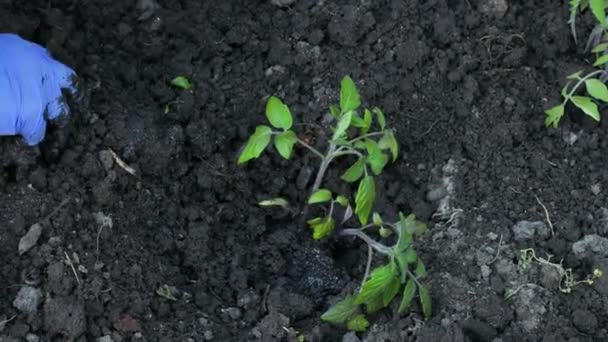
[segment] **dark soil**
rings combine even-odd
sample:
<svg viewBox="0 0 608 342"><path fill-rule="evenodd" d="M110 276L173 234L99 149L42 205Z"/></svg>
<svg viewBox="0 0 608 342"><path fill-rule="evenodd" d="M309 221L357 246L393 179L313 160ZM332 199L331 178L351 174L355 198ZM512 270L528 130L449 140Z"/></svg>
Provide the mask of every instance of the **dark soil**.
<svg viewBox="0 0 608 342"><path fill-rule="evenodd" d="M236 167L237 152L257 124L262 123L265 98L272 93L285 99L303 126L296 127L323 144L323 117L329 104L336 102L340 78L347 74L356 80L367 104L382 107L402 144L402 155L379 179L380 198L376 208L388 218L399 211L413 212L430 226L427 236L416 244L429 270L428 284L434 301L432 320L424 321L416 305L408 315L398 316L394 307L371 317L370 331L358 337L367 341L608 341L608 279L602 278L595 286L579 285L570 294L560 293L551 267L518 268L519 249L534 248L539 258L550 254L583 279L596 267L608 266L606 255L575 256L571 245L589 233L608 237L600 208L606 205L608 146L606 122L596 125L577 117L566 119L559 129L545 129L543 110L557 101L565 75L586 65L586 55L576 48L568 30L566 2L507 0L508 10L503 15L500 1L403 0L355 1L297 0L285 8L264 0L167 0L157 9L144 14L136 5L148 1L0 1L0 31L18 33L49 48L55 56L76 69L88 93L88 102L75 109L67 144L57 144L53 133L39 150L19 148L13 138L3 138L0 213L0 323L0 341L205 341L284 341L301 334L311 341L359 341L354 335L320 321L319 316L333 302L359 285L367 249L358 242L335 239L315 243L296 213L258 208L257 201L276 195L295 203L304 203L316 159L300 148L292 162L285 162L273 151L245 167ZM35 222L44 227L35 247L19 256L18 242ZM522 220L546 222L530 239L515 236L511 227ZM168 81L179 74L189 77L194 85L192 92L171 88ZM329 187L350 190L337 178L344 165L337 164L327 177ZM113 161L110 149L137 171L133 176ZM504 300L505 291L525 285L510 301ZM540 203L546 207L555 234L547 233L546 215ZM13 301L24 296L32 300L29 308Z"/></svg>

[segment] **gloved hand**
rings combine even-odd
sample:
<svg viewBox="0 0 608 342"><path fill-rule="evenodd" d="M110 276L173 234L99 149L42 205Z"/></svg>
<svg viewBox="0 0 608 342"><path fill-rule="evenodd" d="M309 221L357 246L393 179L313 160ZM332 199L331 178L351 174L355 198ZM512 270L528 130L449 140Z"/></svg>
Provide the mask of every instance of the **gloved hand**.
<svg viewBox="0 0 608 342"><path fill-rule="evenodd" d="M69 114L69 109L62 93L63 88L76 97L76 76L73 70L53 59L45 48L25 40L14 34L0 34L0 135L21 135L29 146L36 145L42 141L45 134L47 120L52 120Z"/></svg>

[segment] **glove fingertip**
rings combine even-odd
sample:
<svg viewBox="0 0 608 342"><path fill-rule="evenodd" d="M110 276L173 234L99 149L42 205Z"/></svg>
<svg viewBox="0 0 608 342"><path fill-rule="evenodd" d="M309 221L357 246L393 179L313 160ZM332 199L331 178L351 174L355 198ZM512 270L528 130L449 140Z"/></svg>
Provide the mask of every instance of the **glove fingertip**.
<svg viewBox="0 0 608 342"><path fill-rule="evenodd" d="M46 120L41 120L37 124L31 125L26 126L21 134L25 142L29 146L34 146L39 144L43 139L46 132Z"/></svg>

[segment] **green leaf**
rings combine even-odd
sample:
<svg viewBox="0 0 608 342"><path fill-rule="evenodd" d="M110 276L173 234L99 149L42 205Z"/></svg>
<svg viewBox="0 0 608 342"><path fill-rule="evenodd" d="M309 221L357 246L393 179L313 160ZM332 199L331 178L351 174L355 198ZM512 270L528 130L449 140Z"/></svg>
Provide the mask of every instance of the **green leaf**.
<svg viewBox="0 0 608 342"><path fill-rule="evenodd" d="M601 43L603 44L599 44L592 49L591 52L594 53L599 53L603 52L608 49L608 43Z"/></svg>
<svg viewBox="0 0 608 342"><path fill-rule="evenodd" d="M391 301L392 301L399 291L401 284L398 277L394 275L392 279L386 287L385 291L383 293L383 303L385 307L389 305Z"/></svg>
<svg viewBox="0 0 608 342"><path fill-rule="evenodd" d="M566 78L569 80L576 80L580 79L580 75L582 74L582 70L581 70L567 76Z"/></svg>
<svg viewBox="0 0 608 342"><path fill-rule="evenodd" d="M606 26L605 0L589 0L589 5L590 7L592 12L602 27L605 28Z"/></svg>
<svg viewBox="0 0 608 342"><path fill-rule="evenodd" d="M339 108L337 106L333 105L332 105L329 107L330 113L334 119L338 120L340 116L341 113Z"/></svg>
<svg viewBox="0 0 608 342"><path fill-rule="evenodd" d="M256 126L256 129L253 135L251 135L245 147L240 155L238 160L238 164L241 164L249 160L258 158L271 141L271 135L272 131L270 127L264 125Z"/></svg>
<svg viewBox="0 0 608 342"><path fill-rule="evenodd" d="M309 197L308 204L313 204L326 202L331 200L332 196L332 192L326 189L320 189L316 191Z"/></svg>
<svg viewBox="0 0 608 342"><path fill-rule="evenodd" d="M355 296L349 296L335 304L326 311L321 317L322 320L331 323L336 324L340 324L352 319L359 313L359 306L355 302Z"/></svg>
<svg viewBox="0 0 608 342"><path fill-rule="evenodd" d="M563 116L565 108L564 105L559 105L545 111L546 115L545 122L545 126L548 127L552 125L555 129Z"/></svg>
<svg viewBox="0 0 608 342"><path fill-rule="evenodd" d="M374 297L365 303L365 311L369 314L374 313L384 308L385 307L383 303L383 296L381 295L377 295L379 296Z"/></svg>
<svg viewBox="0 0 608 342"><path fill-rule="evenodd" d="M373 224L377 226L381 226L383 223L383 221L380 215L376 212L374 212L372 216L372 220Z"/></svg>
<svg viewBox="0 0 608 342"><path fill-rule="evenodd" d="M400 274L401 282L404 282L408 273L409 267L409 265L406 259L406 257L405 253L398 253L396 254L395 255L395 259L396 259Z"/></svg>
<svg viewBox="0 0 608 342"><path fill-rule="evenodd" d="M275 146L280 155L285 159L290 159L293 149L294 144L297 142L297 137L295 133L291 130L287 130L287 131L277 134L274 141Z"/></svg>
<svg viewBox="0 0 608 342"><path fill-rule="evenodd" d="M412 246L408 246L410 247L405 251L405 261L409 264L415 263L417 259L417 255L415 251Z"/></svg>
<svg viewBox="0 0 608 342"><path fill-rule="evenodd" d="M377 297L383 298L383 294L395 277L392 265L389 264L375 268L372 272L369 279L365 281L363 285L361 290L357 296L355 300L355 304L362 304L367 302Z"/></svg>
<svg viewBox="0 0 608 342"><path fill-rule="evenodd" d="M347 326L348 331L365 332L369 326L369 323L364 314L359 314L352 319L348 321Z"/></svg>
<svg viewBox="0 0 608 342"><path fill-rule="evenodd" d="M596 59L596 60L593 65L594 66L599 66L607 63L608 61L608 54L605 54Z"/></svg>
<svg viewBox="0 0 608 342"><path fill-rule="evenodd" d="M595 98L604 102L608 102L608 87L602 82L598 79L591 78L585 81L585 83L588 93Z"/></svg>
<svg viewBox="0 0 608 342"><path fill-rule="evenodd" d="M335 225L335 221L330 217L326 217L324 218L316 218L308 221L309 226L313 229L313 240L319 240L329 235L334 231Z"/></svg>
<svg viewBox="0 0 608 342"><path fill-rule="evenodd" d="M414 273L415 274L417 278L424 278L427 274L426 268L424 264L421 259L418 259L417 265L415 270Z"/></svg>
<svg viewBox="0 0 608 342"><path fill-rule="evenodd" d="M384 167L388 162L388 157L383 153L381 149L376 142L370 139L365 140L367 152L368 153L367 162L371 167L372 172L376 175L379 175Z"/></svg>
<svg viewBox="0 0 608 342"><path fill-rule="evenodd" d="M420 298L420 302L422 307L423 314L426 320L427 320L432 316L431 298L427 288L423 286L420 286L419 291Z"/></svg>
<svg viewBox="0 0 608 342"><path fill-rule="evenodd" d="M600 121L600 116L597 105L593 102L591 98L582 96L572 96L571 101L586 114L591 117L597 121Z"/></svg>
<svg viewBox="0 0 608 342"><path fill-rule="evenodd" d="M192 88L192 84L190 82L187 77L182 76L178 76L173 79L170 82L171 85L184 90L188 90Z"/></svg>
<svg viewBox="0 0 608 342"><path fill-rule="evenodd" d="M404 288L402 300L399 307L398 311L401 315L402 314L408 310L414 296L416 292L416 288L417 288L415 281L411 278L409 278Z"/></svg>
<svg viewBox="0 0 608 342"><path fill-rule="evenodd" d="M358 160L345 171L341 178L343 180L350 183L357 181L364 173L366 161L366 157L363 157Z"/></svg>
<svg viewBox="0 0 608 342"><path fill-rule="evenodd" d="M361 128L366 127L366 124L364 120L360 116L355 113L353 113L353 116L351 121L351 125L357 128Z"/></svg>
<svg viewBox="0 0 608 342"><path fill-rule="evenodd" d="M367 224L368 218L371 212L375 198L375 185L373 176L366 176L360 181L357 192L355 198L355 213L358 217L360 222L364 225Z"/></svg>
<svg viewBox="0 0 608 342"><path fill-rule="evenodd" d="M407 218L401 213L399 213L400 218L399 225L400 235L401 237L397 244L395 248L395 252L399 254L405 252L409 247L412 240L412 236L416 231L416 222L414 216L410 214Z"/></svg>
<svg viewBox="0 0 608 342"><path fill-rule="evenodd" d="M366 134L369 130L371 128L372 120L372 115L369 109L366 108L364 112L364 118L363 116L364 125L365 126L361 127L361 134Z"/></svg>
<svg viewBox="0 0 608 342"><path fill-rule="evenodd" d="M393 233L393 231L392 230L387 228L383 226L381 226L379 230L379 234L382 238L386 238L392 235Z"/></svg>
<svg viewBox="0 0 608 342"><path fill-rule="evenodd" d="M349 110L349 112L344 113L340 118L333 136L332 140L336 140L340 138L344 135L346 131L349 127L352 119L353 112Z"/></svg>
<svg viewBox="0 0 608 342"><path fill-rule="evenodd" d="M355 110L360 106L360 97L355 85L353 81L349 76L345 76L341 82L340 105L342 112L347 112Z"/></svg>
<svg viewBox="0 0 608 342"><path fill-rule="evenodd" d="M273 127L277 128L281 128L287 130L292 127L293 121L291 113L287 105L285 105L278 97L272 96L267 100L266 111L266 115L269 121Z"/></svg>
<svg viewBox="0 0 608 342"><path fill-rule="evenodd" d="M289 207L289 205L288 201L283 198L273 198L271 199L263 200L258 203L258 205L263 207L278 206L282 207L285 209Z"/></svg>
<svg viewBox="0 0 608 342"><path fill-rule="evenodd" d="M386 125L385 115L384 114L381 110L380 108L376 107L373 110L377 117L378 122L381 130L384 130Z"/></svg>
<svg viewBox="0 0 608 342"><path fill-rule="evenodd" d="M378 146L383 150L389 149L390 150L393 157L393 162L397 159L399 151L399 146L394 134L392 130L386 130L381 138L378 143Z"/></svg>
<svg viewBox="0 0 608 342"><path fill-rule="evenodd" d="M344 207L347 207L349 205L349 201L346 197L342 195L338 195L335 200L337 200L335 201Z"/></svg>

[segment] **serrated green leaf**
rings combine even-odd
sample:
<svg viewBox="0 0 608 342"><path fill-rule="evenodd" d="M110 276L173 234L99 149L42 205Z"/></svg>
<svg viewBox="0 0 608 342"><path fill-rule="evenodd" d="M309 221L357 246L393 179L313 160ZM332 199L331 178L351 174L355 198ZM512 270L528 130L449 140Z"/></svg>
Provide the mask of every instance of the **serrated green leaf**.
<svg viewBox="0 0 608 342"><path fill-rule="evenodd" d="M599 53L603 52L608 49L608 43L601 43L594 47L591 51L593 53Z"/></svg>
<svg viewBox="0 0 608 342"><path fill-rule="evenodd" d="M341 113L340 110L337 106L333 105L332 105L329 107L330 113L335 120L339 119Z"/></svg>
<svg viewBox="0 0 608 342"><path fill-rule="evenodd" d="M409 308L411 304L413 298L416 292L416 288L417 288L415 281L411 278L409 278L404 288L402 300L399 307L398 312L401 314L405 313Z"/></svg>
<svg viewBox="0 0 608 342"><path fill-rule="evenodd" d="M416 268L414 272L417 278L424 278L427 274L426 268L424 264L420 258L419 257Z"/></svg>
<svg viewBox="0 0 608 342"><path fill-rule="evenodd" d="M333 136L332 140L336 140L340 138L344 135L346 131L349 128L352 118L353 113L354 112L350 111L345 113L341 116L339 120Z"/></svg>
<svg viewBox="0 0 608 342"><path fill-rule="evenodd" d="M366 161L365 157L363 157L358 160L345 171L341 178L343 180L350 183L354 182L361 178L361 177L364 173Z"/></svg>
<svg viewBox="0 0 608 342"><path fill-rule="evenodd" d="M320 189L311 194L311 195L308 201L308 204L312 204L328 202L332 199L332 192L326 189Z"/></svg>
<svg viewBox="0 0 608 342"><path fill-rule="evenodd" d="M599 66L607 63L608 61L608 53L597 58L593 65L594 66Z"/></svg>
<svg viewBox="0 0 608 342"><path fill-rule="evenodd" d="M389 149L391 152L393 158L393 162L398 158L399 148L399 146L393 131L389 130L386 130L384 134L378 143L378 146L383 150Z"/></svg>
<svg viewBox="0 0 608 342"><path fill-rule="evenodd" d="M388 158L382 151L376 142L370 139L366 139L365 142L368 155L367 158L367 162L370 166L372 171L375 175L379 175L382 171L384 167L388 162Z"/></svg>
<svg viewBox="0 0 608 342"><path fill-rule="evenodd" d="M376 107L373 110L377 117L378 122L381 130L384 130L386 125L385 115L384 114L381 110L380 108Z"/></svg>
<svg viewBox="0 0 608 342"><path fill-rule="evenodd" d="M420 302L422 307L423 314L426 320L428 320L431 316L432 315L431 298L427 288L423 286L420 286L419 289Z"/></svg>
<svg viewBox="0 0 608 342"><path fill-rule="evenodd" d="M273 127L277 128L281 128L285 130L292 128L293 121L291 113L287 105L286 105L278 98L272 95L268 100L266 106L266 115L269 121Z"/></svg>
<svg viewBox="0 0 608 342"><path fill-rule="evenodd" d="M586 88L589 94L595 98L604 102L608 102L608 87L602 82L598 79L593 78L585 81Z"/></svg>
<svg viewBox="0 0 608 342"><path fill-rule="evenodd" d="M372 220L373 224L377 226L381 226L383 224L383 220L379 214L380 213L374 212L372 216Z"/></svg>
<svg viewBox="0 0 608 342"><path fill-rule="evenodd" d="M261 125L257 126L255 131L250 137L245 147L240 155L238 160L238 164L241 164L250 160L258 158L270 142L271 138L272 130L269 126Z"/></svg>
<svg viewBox="0 0 608 342"><path fill-rule="evenodd" d="M401 282L400 282L398 277L395 275L386 287L383 293L383 301L384 307L387 307L397 294L398 293L401 286Z"/></svg>
<svg viewBox="0 0 608 342"><path fill-rule="evenodd" d="M294 144L297 142L297 137L295 133L291 130L287 130L287 131L277 134L274 139L274 143L275 147L281 156L285 159L290 159L293 149Z"/></svg>
<svg viewBox="0 0 608 342"><path fill-rule="evenodd" d="M589 0L589 5L590 7L592 12L602 27L605 28L606 26L605 0Z"/></svg>
<svg viewBox="0 0 608 342"><path fill-rule="evenodd" d="M192 84L190 82L187 77L182 76L178 76L173 79L172 79L170 83L171 85L184 90L188 90L192 88Z"/></svg>
<svg viewBox="0 0 608 342"><path fill-rule="evenodd" d="M360 97L355 85L353 81L349 76L345 76L341 82L340 103L340 107L343 112L347 112L355 110L360 106Z"/></svg>
<svg viewBox="0 0 608 342"><path fill-rule="evenodd" d="M566 78L569 80L577 80L579 79L581 74L582 74L582 70L581 70L567 76Z"/></svg>
<svg viewBox="0 0 608 342"><path fill-rule="evenodd" d="M313 230L313 240L319 240L329 235L334 231L335 225L335 221L330 217L323 218L316 218L307 222Z"/></svg>
<svg viewBox="0 0 608 342"><path fill-rule="evenodd" d="M369 323L364 314L360 314L348 321L347 325L347 329L350 331L361 332L365 332L369 326Z"/></svg>
<svg viewBox="0 0 608 342"><path fill-rule="evenodd" d="M366 303L372 300L377 297L383 298L383 294L386 289L390 284L396 275L394 274L392 265L389 264L375 268L371 273L370 278L366 280L361 289L355 300L355 304L361 304Z"/></svg>
<svg viewBox="0 0 608 342"><path fill-rule="evenodd" d="M288 201L283 198L273 198L271 199L263 200L258 203L258 205L263 207L278 206L285 208L285 209L289 207L289 205Z"/></svg>
<svg viewBox="0 0 608 342"><path fill-rule="evenodd" d="M355 302L355 296L349 296L335 304L326 311L321 317L322 320L330 323L337 324L341 324L354 318L359 312L359 306Z"/></svg>
<svg viewBox="0 0 608 342"><path fill-rule="evenodd" d="M349 201L346 197L342 195L338 195L335 200L337 200L335 201L344 207L347 207L349 205Z"/></svg>
<svg viewBox="0 0 608 342"><path fill-rule="evenodd" d="M596 121L600 121L600 116L597 105L593 102L591 98L583 96L572 96L571 101L586 114L591 117Z"/></svg>
<svg viewBox="0 0 608 342"><path fill-rule="evenodd" d="M545 126L548 127L552 125L555 129L563 116L565 108L564 105L559 105L554 107L553 107L545 111L546 115L545 122Z"/></svg>
<svg viewBox="0 0 608 342"><path fill-rule="evenodd" d="M367 224L368 219L372 209L376 194L375 191L375 184L373 176L366 176L360 181L357 192L355 198L355 213L358 217L360 222L364 225Z"/></svg>

